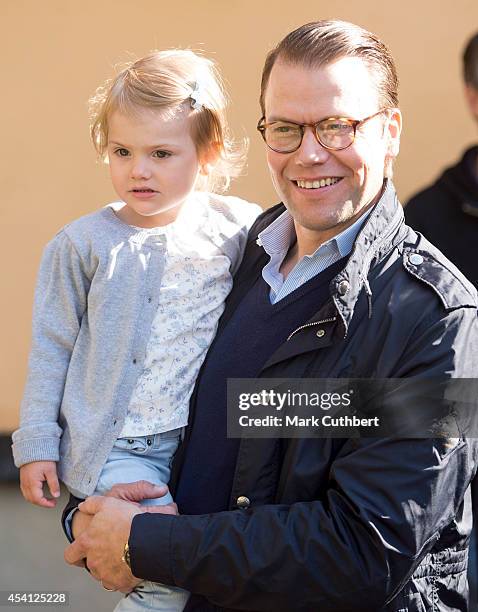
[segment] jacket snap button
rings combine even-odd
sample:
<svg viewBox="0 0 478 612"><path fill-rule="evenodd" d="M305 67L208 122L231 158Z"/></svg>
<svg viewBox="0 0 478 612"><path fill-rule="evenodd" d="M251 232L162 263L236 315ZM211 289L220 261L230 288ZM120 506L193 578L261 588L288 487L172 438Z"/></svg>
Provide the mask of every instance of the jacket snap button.
<svg viewBox="0 0 478 612"><path fill-rule="evenodd" d="M239 496L236 501L237 506L240 508L248 508L250 504L250 501L248 497L244 496Z"/></svg>
<svg viewBox="0 0 478 612"><path fill-rule="evenodd" d="M322 338L325 334L326 333L324 329L320 329L316 332L316 336L320 338Z"/></svg>
<svg viewBox="0 0 478 612"><path fill-rule="evenodd" d="M422 264L424 260L422 256L421 255L416 253L412 253L409 257L409 260L411 264L416 265L420 265Z"/></svg>
<svg viewBox="0 0 478 612"><path fill-rule="evenodd" d="M338 285L337 290L340 296L344 296L347 292L349 288L349 284L347 281L343 280Z"/></svg>

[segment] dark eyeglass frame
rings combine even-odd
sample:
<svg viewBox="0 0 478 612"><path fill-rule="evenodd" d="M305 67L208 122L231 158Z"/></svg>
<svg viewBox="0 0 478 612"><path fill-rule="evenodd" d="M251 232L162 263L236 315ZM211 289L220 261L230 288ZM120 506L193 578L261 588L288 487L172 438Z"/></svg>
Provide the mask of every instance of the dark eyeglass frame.
<svg viewBox="0 0 478 612"><path fill-rule="evenodd" d="M326 149L337 151L344 150L351 146L354 142L356 137L357 128L373 118L387 111L393 109L388 108L384 108L363 119L359 120L343 117L331 117L325 118L316 123L310 124L301 124L290 121L276 121L268 123L265 123L265 116L261 117L257 125L257 129L260 133L266 145L272 150L278 153L288 154L297 151L301 146L306 127L311 127L318 142ZM298 146L290 150L284 151L275 149L268 144L266 140L265 133L265 129L278 123L291 124L300 128L301 136ZM343 147L332 147L323 143L319 136L318 129L320 125L327 121L340 121L348 123L353 129L353 136L350 143Z"/></svg>

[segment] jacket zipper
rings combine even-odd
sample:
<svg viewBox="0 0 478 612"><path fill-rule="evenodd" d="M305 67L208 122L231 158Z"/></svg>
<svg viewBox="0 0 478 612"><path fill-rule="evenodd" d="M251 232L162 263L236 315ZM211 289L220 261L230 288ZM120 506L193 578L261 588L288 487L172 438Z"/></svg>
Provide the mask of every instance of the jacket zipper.
<svg viewBox="0 0 478 612"><path fill-rule="evenodd" d="M316 325L318 325L335 321L338 317L333 317L331 318L325 319L320 321L309 323L303 325L294 330L288 337L286 341L289 341L292 337L294 335L298 332L305 328Z"/></svg>

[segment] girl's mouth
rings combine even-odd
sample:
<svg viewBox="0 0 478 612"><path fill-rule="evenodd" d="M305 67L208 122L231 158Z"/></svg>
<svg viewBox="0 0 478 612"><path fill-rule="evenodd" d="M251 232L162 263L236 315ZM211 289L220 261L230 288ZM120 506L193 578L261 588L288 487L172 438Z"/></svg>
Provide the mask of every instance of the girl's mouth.
<svg viewBox="0 0 478 612"><path fill-rule="evenodd" d="M140 189L133 189L128 193L130 193L135 197L139 199L148 199L153 197L158 194L158 192L152 189L148 188L144 188Z"/></svg>

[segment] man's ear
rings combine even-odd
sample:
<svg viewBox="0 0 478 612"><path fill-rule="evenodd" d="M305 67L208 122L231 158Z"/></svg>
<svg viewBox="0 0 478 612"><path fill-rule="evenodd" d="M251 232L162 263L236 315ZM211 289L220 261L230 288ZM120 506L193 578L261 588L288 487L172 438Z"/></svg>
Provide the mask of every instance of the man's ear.
<svg viewBox="0 0 478 612"><path fill-rule="evenodd" d="M219 142L214 142L209 145L207 150L201 153L199 162L200 166L200 174L208 176L219 159L221 150L221 146Z"/></svg>
<svg viewBox="0 0 478 612"><path fill-rule="evenodd" d="M478 89L473 86L469 84L465 84L465 98L469 107L470 111L475 119L478 120Z"/></svg>
<svg viewBox="0 0 478 612"><path fill-rule="evenodd" d="M387 121L385 129L388 140L388 144L387 157L393 159L398 156L400 145L400 137L402 129L402 116L400 111L398 108L394 108L387 111L388 112Z"/></svg>

